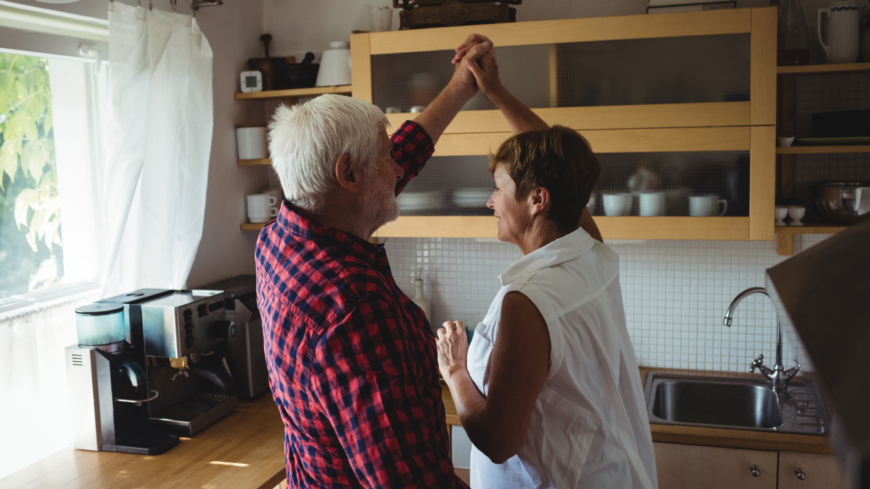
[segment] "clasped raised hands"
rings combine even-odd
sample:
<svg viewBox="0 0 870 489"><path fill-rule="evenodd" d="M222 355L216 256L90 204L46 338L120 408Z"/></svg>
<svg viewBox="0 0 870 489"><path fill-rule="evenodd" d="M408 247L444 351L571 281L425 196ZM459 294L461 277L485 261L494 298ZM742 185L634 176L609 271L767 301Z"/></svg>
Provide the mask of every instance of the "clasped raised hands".
<svg viewBox="0 0 870 489"><path fill-rule="evenodd" d="M456 84L473 95L478 89L488 96L501 89L501 85L498 72L498 64L496 60L492 42L485 36L478 34L472 34L460 46L455 49L456 53L452 61L456 66L452 82Z"/></svg>
<svg viewBox="0 0 870 489"><path fill-rule="evenodd" d="M454 73L460 73L464 83L473 83L475 87L488 96L492 95L502 88L500 81L497 61L491 40L481 34L471 34L465 42L455 49L456 53L452 61L457 67Z"/></svg>

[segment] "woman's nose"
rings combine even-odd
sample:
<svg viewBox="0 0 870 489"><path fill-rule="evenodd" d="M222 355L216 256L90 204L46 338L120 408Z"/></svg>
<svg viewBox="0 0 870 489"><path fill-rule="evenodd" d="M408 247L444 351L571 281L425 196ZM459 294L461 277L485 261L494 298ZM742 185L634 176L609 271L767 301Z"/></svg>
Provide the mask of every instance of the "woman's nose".
<svg viewBox="0 0 870 489"><path fill-rule="evenodd" d="M491 196L488 200L486 204L487 208L494 210L494 203L493 196Z"/></svg>

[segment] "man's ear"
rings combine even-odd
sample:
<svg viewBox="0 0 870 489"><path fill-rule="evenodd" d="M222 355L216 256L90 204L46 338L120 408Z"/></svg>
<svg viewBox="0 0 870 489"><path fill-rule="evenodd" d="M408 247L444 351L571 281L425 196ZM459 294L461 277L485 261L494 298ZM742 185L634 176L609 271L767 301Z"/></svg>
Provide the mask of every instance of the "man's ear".
<svg viewBox="0 0 870 489"><path fill-rule="evenodd" d="M345 153L340 155L335 165L335 175L339 186L354 193L359 190L361 173L360 169L349 153Z"/></svg>
<svg viewBox="0 0 870 489"><path fill-rule="evenodd" d="M542 187L538 187L530 192L528 197L531 208L531 215L534 216L539 214L546 213L552 203L548 189Z"/></svg>

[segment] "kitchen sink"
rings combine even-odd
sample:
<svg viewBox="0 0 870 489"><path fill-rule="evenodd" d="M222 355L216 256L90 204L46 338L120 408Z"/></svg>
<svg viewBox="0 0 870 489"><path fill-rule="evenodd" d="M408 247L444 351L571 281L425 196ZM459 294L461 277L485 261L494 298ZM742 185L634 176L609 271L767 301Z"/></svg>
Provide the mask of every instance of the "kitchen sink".
<svg viewBox="0 0 870 489"><path fill-rule="evenodd" d="M654 415L664 420L685 423L710 424L739 427L764 428L774 428L783 424L782 415L776 394L770 389L765 387L740 383L682 380L672 380L657 384L652 411Z"/></svg>
<svg viewBox="0 0 870 489"><path fill-rule="evenodd" d="M828 418L817 389L811 381L802 378L793 380L784 395L777 395L763 378L738 378L669 374L658 372L650 372L644 385L650 423L812 434L827 435Z"/></svg>

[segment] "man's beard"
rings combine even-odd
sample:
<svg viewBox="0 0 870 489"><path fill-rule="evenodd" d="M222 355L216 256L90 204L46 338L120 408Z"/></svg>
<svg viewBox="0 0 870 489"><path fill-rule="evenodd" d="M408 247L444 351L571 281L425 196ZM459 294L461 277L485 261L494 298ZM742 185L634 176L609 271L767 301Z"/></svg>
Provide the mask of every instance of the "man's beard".
<svg viewBox="0 0 870 489"><path fill-rule="evenodd" d="M364 210L367 219L371 222L377 223L378 227L389 222L395 221L399 215L399 209L395 197L395 185L392 186L383 181L374 174L368 176L363 200Z"/></svg>

